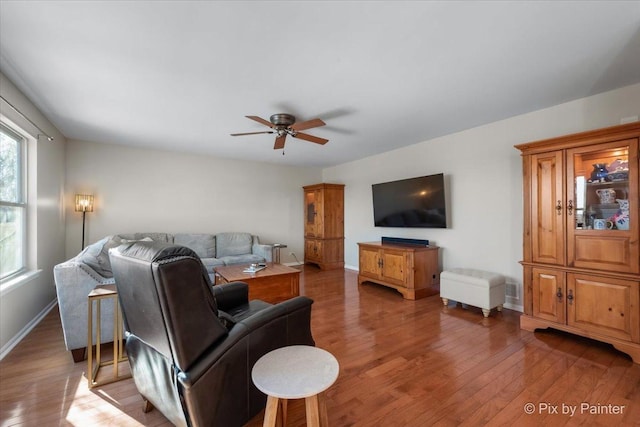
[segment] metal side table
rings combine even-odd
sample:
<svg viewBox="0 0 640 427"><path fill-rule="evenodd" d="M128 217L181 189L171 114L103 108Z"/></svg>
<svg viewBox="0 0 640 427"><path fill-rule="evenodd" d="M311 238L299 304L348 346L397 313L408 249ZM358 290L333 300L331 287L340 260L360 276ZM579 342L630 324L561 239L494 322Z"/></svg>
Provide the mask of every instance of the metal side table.
<svg viewBox="0 0 640 427"><path fill-rule="evenodd" d="M272 256L274 264L275 263L280 264L280 250L284 248L288 248L286 244L277 243L272 245L273 251Z"/></svg>
<svg viewBox="0 0 640 427"><path fill-rule="evenodd" d="M119 305L117 290L115 285L97 285L88 295L88 340L87 344L88 356L88 363L87 376L89 388L110 383L131 377L128 365L125 373L119 374L120 363L124 362L128 362L128 358L124 355L123 336L123 320ZM101 362L101 301L108 298L113 299L114 303L113 352L113 359ZM103 375L105 378L97 379L102 367L112 366L112 375ZM94 345L93 340L93 312L94 302L96 306L96 317L95 321L96 331L96 341ZM95 352L93 347L95 344Z"/></svg>

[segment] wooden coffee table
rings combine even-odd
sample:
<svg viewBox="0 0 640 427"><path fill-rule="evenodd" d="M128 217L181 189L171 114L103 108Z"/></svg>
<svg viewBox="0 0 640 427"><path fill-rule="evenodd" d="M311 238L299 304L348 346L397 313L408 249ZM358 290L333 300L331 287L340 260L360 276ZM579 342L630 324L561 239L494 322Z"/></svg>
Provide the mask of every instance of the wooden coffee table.
<svg viewBox="0 0 640 427"><path fill-rule="evenodd" d="M267 267L255 273L245 273L242 271L250 266L245 264L227 266L215 267L215 285L237 281L246 282L249 286L249 299L257 299L272 303L277 303L299 295L299 280L300 270L295 269L281 264L273 263L267 263Z"/></svg>

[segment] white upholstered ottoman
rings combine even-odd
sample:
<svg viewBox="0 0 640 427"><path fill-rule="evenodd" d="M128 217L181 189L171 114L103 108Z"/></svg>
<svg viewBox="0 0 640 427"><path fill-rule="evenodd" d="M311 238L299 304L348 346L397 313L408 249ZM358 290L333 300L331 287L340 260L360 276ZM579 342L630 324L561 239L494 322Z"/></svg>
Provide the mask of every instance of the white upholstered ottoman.
<svg viewBox="0 0 640 427"><path fill-rule="evenodd" d="M465 304L481 308L483 313L484 317L488 317L491 309L495 308L501 312L505 300L506 284L505 277L499 274L479 270L463 268L454 268L442 272L440 276L440 295L445 306L447 306L449 299Z"/></svg>

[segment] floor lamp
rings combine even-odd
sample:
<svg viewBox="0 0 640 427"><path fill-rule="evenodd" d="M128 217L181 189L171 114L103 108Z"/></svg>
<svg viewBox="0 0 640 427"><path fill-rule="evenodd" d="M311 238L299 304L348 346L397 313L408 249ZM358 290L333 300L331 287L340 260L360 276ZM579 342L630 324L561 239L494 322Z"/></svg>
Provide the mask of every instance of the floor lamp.
<svg viewBox="0 0 640 427"><path fill-rule="evenodd" d="M82 244L81 249L84 249L85 245L85 218L87 212L93 212L94 206L94 195L76 194L75 197L75 212L82 212Z"/></svg>

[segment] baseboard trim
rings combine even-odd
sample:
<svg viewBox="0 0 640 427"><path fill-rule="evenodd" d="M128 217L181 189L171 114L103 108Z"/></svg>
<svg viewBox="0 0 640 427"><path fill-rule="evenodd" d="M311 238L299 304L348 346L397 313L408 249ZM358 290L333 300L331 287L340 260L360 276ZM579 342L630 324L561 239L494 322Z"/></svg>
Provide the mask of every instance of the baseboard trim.
<svg viewBox="0 0 640 427"><path fill-rule="evenodd" d="M520 312L524 312L523 306L515 304L507 303L506 303L502 305L504 306L503 307L508 309Z"/></svg>
<svg viewBox="0 0 640 427"><path fill-rule="evenodd" d="M33 328L39 324L42 320L57 304L57 299L55 299L50 303L33 319L17 334L8 341L0 350L0 361L4 359L4 358L16 345L30 333Z"/></svg>
<svg viewBox="0 0 640 427"><path fill-rule="evenodd" d="M344 267L345 269L352 270L358 272L359 272L359 268L356 266L349 265L345 264Z"/></svg>
<svg viewBox="0 0 640 427"><path fill-rule="evenodd" d="M303 265L303 263L299 262L291 262L287 263L283 263L283 265L293 267L301 265Z"/></svg>

